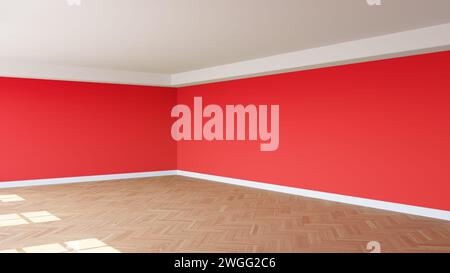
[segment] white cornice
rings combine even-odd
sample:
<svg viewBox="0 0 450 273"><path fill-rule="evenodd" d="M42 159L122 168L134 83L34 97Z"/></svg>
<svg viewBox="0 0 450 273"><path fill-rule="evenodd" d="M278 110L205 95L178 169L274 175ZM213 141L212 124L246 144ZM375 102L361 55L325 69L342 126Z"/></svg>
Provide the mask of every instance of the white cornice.
<svg viewBox="0 0 450 273"><path fill-rule="evenodd" d="M13 62L0 62L0 76L8 77L27 78L61 80L106 83L129 84L137 85L158 86L171 86L171 78L169 74L158 74L152 73L105 69L70 66L40 64Z"/></svg>
<svg viewBox="0 0 450 273"><path fill-rule="evenodd" d="M0 76L14 77L95 82L157 86L170 86L175 87L182 86L262 75L274 74L282 72L302 70L313 68L337 65L387 58L411 55L422 53L450 50L450 23L439 25L347 42L304 50L245 61L173 74L162 74L80 67L8 62L0 62Z"/></svg>
<svg viewBox="0 0 450 273"><path fill-rule="evenodd" d="M446 50L450 48L450 24L446 24L413 30L342 43L293 52L262 58L202 69L185 72L172 75L171 86L179 86L246 77L260 75L272 74L289 71L293 71L339 64L343 64L392 57L411 55L419 53Z"/></svg>

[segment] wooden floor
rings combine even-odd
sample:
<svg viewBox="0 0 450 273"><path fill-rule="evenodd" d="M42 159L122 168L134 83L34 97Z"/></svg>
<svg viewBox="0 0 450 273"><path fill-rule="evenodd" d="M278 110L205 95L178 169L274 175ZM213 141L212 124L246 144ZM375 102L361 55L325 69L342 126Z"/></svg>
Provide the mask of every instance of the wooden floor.
<svg viewBox="0 0 450 273"><path fill-rule="evenodd" d="M331 202L177 176L154 178L7 189L0 190L0 250L24 252L46 251L67 252L85 248L87 252L117 251L124 252L368 252L366 248L368 241L379 241L382 252L450 252L450 222Z"/></svg>

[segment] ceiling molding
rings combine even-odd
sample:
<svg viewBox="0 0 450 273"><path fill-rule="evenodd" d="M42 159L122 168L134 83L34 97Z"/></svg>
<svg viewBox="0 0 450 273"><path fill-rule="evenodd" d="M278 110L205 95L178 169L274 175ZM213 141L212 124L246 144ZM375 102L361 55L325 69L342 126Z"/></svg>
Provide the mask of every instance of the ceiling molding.
<svg viewBox="0 0 450 273"><path fill-rule="evenodd" d="M182 86L217 81L262 75L272 74L289 71L294 71L339 64L345 64L389 57L396 57L426 52L431 52L449 49L450 43L450 23L430 27L401 32L342 43L293 52L245 61L185 72L171 75L171 82L172 86Z"/></svg>
<svg viewBox="0 0 450 273"><path fill-rule="evenodd" d="M0 62L0 76L8 77L25 78L60 80L89 82L108 83L154 86L171 86L171 76L168 74L161 74L142 72L93 68L86 67L68 66L30 63L10 62Z"/></svg>
<svg viewBox="0 0 450 273"><path fill-rule="evenodd" d="M117 70L70 66L11 62L0 62L0 76L11 77L77 81L156 86L171 86L176 87L263 75L273 74L290 71L294 71L373 60L446 50L450 50L450 23L363 39L272 56L195 70L173 74L162 74Z"/></svg>

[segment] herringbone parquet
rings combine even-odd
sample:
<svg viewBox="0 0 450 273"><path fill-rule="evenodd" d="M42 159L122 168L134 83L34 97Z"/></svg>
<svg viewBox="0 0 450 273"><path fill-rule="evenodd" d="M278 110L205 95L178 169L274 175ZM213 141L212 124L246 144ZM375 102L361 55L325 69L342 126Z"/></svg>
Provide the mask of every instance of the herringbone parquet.
<svg viewBox="0 0 450 273"><path fill-rule="evenodd" d="M16 199L16 201L0 202L0 215L8 215L21 218L20 222L0 226L0 250L41 249L40 245L64 246L64 242L93 238L120 252L368 252L365 247L369 241L380 241L382 252L450 252L450 222L319 200L176 176L154 178L7 189L0 190L0 195L5 195L7 200ZM31 221L23 216L36 211L54 216L52 221Z"/></svg>

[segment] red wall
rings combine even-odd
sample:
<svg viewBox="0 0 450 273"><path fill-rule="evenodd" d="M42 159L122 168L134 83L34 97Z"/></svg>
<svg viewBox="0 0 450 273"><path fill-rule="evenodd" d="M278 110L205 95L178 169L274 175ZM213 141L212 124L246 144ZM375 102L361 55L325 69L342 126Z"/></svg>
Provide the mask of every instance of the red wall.
<svg viewBox="0 0 450 273"><path fill-rule="evenodd" d="M6 78L0 78L0 181L6 181L43 178L65 177L176 169L176 146L170 135L171 120L169 112L176 101L176 90L167 88L42 80Z"/></svg>
<svg viewBox="0 0 450 273"><path fill-rule="evenodd" d="M289 73L180 88L178 92L178 102L192 106L193 96L203 96L203 105L218 104L223 107L227 104L280 104L280 145L278 150L273 152L261 152L257 141L182 141L178 143L178 169L290 186L414 205L450 210L450 51L438 53Z"/></svg>
<svg viewBox="0 0 450 273"><path fill-rule="evenodd" d="M401 203L450 210L450 51L438 53L319 69L179 88L168 88L24 79L0 78L0 181L122 173L177 169L218 175ZM182 141L177 144L171 139L170 128L175 119L170 117L170 110L178 102L192 106L193 96L202 96L205 104L280 104L280 148L273 152L261 152L258 141Z"/></svg>

